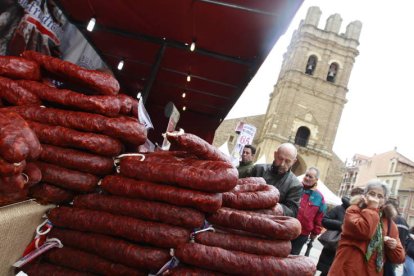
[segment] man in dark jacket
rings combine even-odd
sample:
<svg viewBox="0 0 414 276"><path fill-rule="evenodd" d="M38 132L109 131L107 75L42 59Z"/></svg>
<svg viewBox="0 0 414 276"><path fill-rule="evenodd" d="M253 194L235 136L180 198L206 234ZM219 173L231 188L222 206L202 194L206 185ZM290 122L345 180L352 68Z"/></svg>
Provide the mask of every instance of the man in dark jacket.
<svg viewBox="0 0 414 276"><path fill-rule="evenodd" d="M254 146L250 145L245 145L242 152L241 161L238 167L237 168L239 174L239 178L244 178L249 176L254 165L253 160L256 152L256 148Z"/></svg>
<svg viewBox="0 0 414 276"><path fill-rule="evenodd" d="M280 195L279 202L283 209L283 215L292 217L296 217L298 212L299 204L302 195L303 187L299 180L291 171L291 169L297 159L297 149L292 143L284 143L278 147L274 154L274 160L272 164L259 164L254 166L250 175L252 177L263 177L266 181L266 183L275 186L279 191Z"/></svg>

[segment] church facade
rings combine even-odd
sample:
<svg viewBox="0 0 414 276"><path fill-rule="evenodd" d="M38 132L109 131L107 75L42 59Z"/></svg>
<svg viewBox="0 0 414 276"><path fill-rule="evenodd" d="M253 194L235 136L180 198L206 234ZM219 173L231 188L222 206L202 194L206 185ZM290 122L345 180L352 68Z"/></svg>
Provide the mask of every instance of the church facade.
<svg viewBox="0 0 414 276"><path fill-rule="evenodd" d="M361 21L355 21L348 24L345 33L339 33L342 22L342 17L338 14L329 16L323 29L317 28L322 14L318 7L310 7L306 16L292 36L291 42L284 56L278 80L270 97L267 109L264 115L225 120L217 130L213 144L219 146L228 141L230 151L235 142L234 128L239 121L255 125L258 130L253 143L257 148L256 159L265 157L267 164L272 162L275 149L284 142L290 142L296 145L298 152L298 160L292 171L297 175L303 174L309 166L319 167L321 174L321 180L332 189L332 185L336 185L336 192L343 176L344 166L332 150L343 109L347 101L346 96L348 90L347 86L350 78L353 66L358 55L359 38L362 26Z"/></svg>

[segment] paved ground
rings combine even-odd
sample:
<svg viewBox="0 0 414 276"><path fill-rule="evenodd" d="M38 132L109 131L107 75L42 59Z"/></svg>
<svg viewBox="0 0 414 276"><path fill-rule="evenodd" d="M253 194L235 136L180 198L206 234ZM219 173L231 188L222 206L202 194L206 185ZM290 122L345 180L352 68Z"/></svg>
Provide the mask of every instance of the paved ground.
<svg viewBox="0 0 414 276"><path fill-rule="evenodd" d="M310 256L316 265L318 263L319 257L321 253L323 247L321 243L316 239L313 243L313 246L310 252L309 258ZM403 269L401 264L399 267L398 265L396 272L396 276L401 276ZM307 247L307 245L306 245L302 248L301 255L304 255L306 251ZM314 275L320 275L320 271L316 271L318 272Z"/></svg>

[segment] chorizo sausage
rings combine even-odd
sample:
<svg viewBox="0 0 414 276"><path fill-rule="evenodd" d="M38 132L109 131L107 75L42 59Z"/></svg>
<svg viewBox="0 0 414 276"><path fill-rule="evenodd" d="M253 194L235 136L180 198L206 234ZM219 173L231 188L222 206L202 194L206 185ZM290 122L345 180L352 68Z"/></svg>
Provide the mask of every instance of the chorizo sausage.
<svg viewBox="0 0 414 276"><path fill-rule="evenodd" d="M145 181L140 181L115 175L111 175L104 178L101 183L101 188L110 193L116 195L142 199L160 201L180 206L191 207L204 212L209 213L217 211L222 206L222 194L218 193L208 193L171 186L153 183Z"/></svg>
<svg viewBox="0 0 414 276"><path fill-rule="evenodd" d="M3 76L14 79L40 80L41 77L39 65L35 62L24 58L13 56L0 56L0 75Z"/></svg>
<svg viewBox="0 0 414 276"><path fill-rule="evenodd" d="M37 161L34 163L38 166L42 173L42 177L43 181L47 182L68 190L79 192L90 192L94 191L100 179L96 176L91 174L68 169L48 163Z"/></svg>
<svg viewBox="0 0 414 276"><path fill-rule="evenodd" d="M283 208L281 204L277 203L276 205L270 208L266 209L258 209L253 211L253 212L265 214L276 216L282 216L284 212L283 213Z"/></svg>
<svg viewBox="0 0 414 276"><path fill-rule="evenodd" d="M37 202L44 205L51 204L64 204L68 203L72 201L75 195L74 193L68 190L46 183L40 183L30 188L29 191L30 196L36 199Z"/></svg>
<svg viewBox="0 0 414 276"><path fill-rule="evenodd" d="M176 147L180 150L184 150L189 152L195 155L202 160L221 161L231 164L231 161L229 157L223 153L217 148L207 142L201 138L193 134L176 132L170 133L166 132L166 137L171 144Z"/></svg>
<svg viewBox="0 0 414 276"><path fill-rule="evenodd" d="M21 81L16 81L18 85L35 94L39 98L44 101L55 103L65 106L89 112L101 114L110 117L114 117L119 115L121 106L120 100L116 96L102 95L86 95L65 89L58 89L38 82L26 80L19 80Z"/></svg>
<svg viewBox="0 0 414 276"><path fill-rule="evenodd" d="M242 178L238 179L237 185L254 184L266 184L266 182L264 178L260 177L245 177L247 178Z"/></svg>
<svg viewBox="0 0 414 276"><path fill-rule="evenodd" d="M120 162L120 173L125 176L149 181L169 183L174 183L182 187L203 191L216 193L217 192L225 192L231 190L237 185L238 173L236 169L228 163L220 161L211 161L199 160L191 158L181 158L167 155L159 156L155 159L151 159L151 154L146 154L149 158L142 161L140 157L131 156L122 158Z"/></svg>
<svg viewBox="0 0 414 276"><path fill-rule="evenodd" d="M180 227L154 222L145 221L130 217L114 215L106 212L75 208L59 207L51 210L48 217L55 226L64 227L75 230L87 231L119 237L125 238L132 241L145 243L159 247L164 248L176 247L179 243L184 243L189 240L190 231Z"/></svg>
<svg viewBox="0 0 414 276"><path fill-rule="evenodd" d="M234 234L207 232L203 232L195 235L195 241L198 243L210 246L214 246L223 248L228 250L239 251L253 254L262 255L266 255L278 257L286 257L290 254L291 250L291 242L288 240L270 240L253 237L250 237Z"/></svg>
<svg viewBox="0 0 414 276"><path fill-rule="evenodd" d="M136 120L128 117L122 116L115 118L110 118L102 115L76 111L71 111L52 108L45 108L34 106L26 106L24 107L13 107L3 108L3 110L16 112L24 118L30 120L51 125L56 125L87 132L100 133L123 140L133 145L140 145L145 143L147 131L146 131L145 127Z"/></svg>
<svg viewBox="0 0 414 276"><path fill-rule="evenodd" d="M100 234L83 232L65 229L53 228L48 236L59 239L63 244L65 246L70 246L99 256L117 263L123 264L134 268L143 269L148 271L160 269L171 258L168 250L141 246L123 240Z"/></svg>
<svg viewBox="0 0 414 276"><path fill-rule="evenodd" d="M242 185L238 185L233 189L229 192L223 193L223 206L241 210L258 209L270 208L278 203L280 194L278 189L272 185L264 184L246 184Z"/></svg>
<svg viewBox="0 0 414 276"><path fill-rule="evenodd" d="M122 143L118 140L105 135L81 132L68 128L57 126L52 126L38 123L32 121L28 121L30 127L36 134L38 138L42 143L52 145L63 147L68 147L85 150L94 153L101 155L112 157L120 154L123 149Z"/></svg>
<svg viewBox="0 0 414 276"><path fill-rule="evenodd" d="M220 226L232 228L258 234L263 235L271 239L284 240L292 240L299 236L301 231L301 223L295 218L283 216L274 216L263 214L247 212L226 208L221 208L215 213L206 218L210 223L219 225Z"/></svg>
<svg viewBox="0 0 414 276"><path fill-rule="evenodd" d="M94 274L83 272L78 271L60 266L44 262L40 262L42 263L30 263L24 266L25 267L21 270L24 271L27 275L34 276L43 276L47 275L60 276L93 276Z"/></svg>
<svg viewBox="0 0 414 276"><path fill-rule="evenodd" d="M0 193L6 194L9 193L19 192L24 191L25 187L26 189L27 179L21 174L17 174L19 175L14 175L10 176L0 177Z"/></svg>
<svg viewBox="0 0 414 276"><path fill-rule="evenodd" d="M216 247L207 246L195 243L186 243L178 245L175 251L176 256L184 263L199 267L213 270L230 274L241 275L263 275L298 276L312 276L316 271L316 267L311 258L304 256L291 256L284 258L269 256L261 256L242 252L232 251Z"/></svg>
<svg viewBox="0 0 414 276"><path fill-rule="evenodd" d="M170 270L166 275L173 276L219 276L228 275L216 272L206 270L199 268L184 266L180 265Z"/></svg>
<svg viewBox="0 0 414 276"><path fill-rule="evenodd" d="M39 160L50 163L54 164L58 164L63 167L92 174L99 175L105 175L113 173L113 160L109 158L76 150L64 148L43 144L42 147L43 149L39 157Z"/></svg>
<svg viewBox="0 0 414 276"><path fill-rule="evenodd" d="M175 205L150 201L135 199L130 199L116 196L95 194L88 194L86 195L80 195L75 197L73 205L74 207L83 208L109 212L118 215L123 215L137 218L145 220L155 221L190 228L198 228L202 226L205 220L204 214L193 209L175 206Z"/></svg>
<svg viewBox="0 0 414 276"><path fill-rule="evenodd" d="M27 59L32 60L39 64L41 68L58 77L64 81L68 81L83 85L105 95L116 95L119 91L120 86L117 80L112 75L95 70L89 70L69 62L33 51L23 51L22 56Z"/></svg>
<svg viewBox="0 0 414 276"><path fill-rule="evenodd" d="M37 95L25 88L21 86L15 81L8 79L9 78L0 77L0 97L10 104L15 105L40 105L41 101Z"/></svg>
<svg viewBox="0 0 414 276"><path fill-rule="evenodd" d="M41 171L36 164L32 162L28 162L25 169L24 168L24 173L27 177L28 178L26 187L30 187L38 183L42 180L42 175Z"/></svg>
<svg viewBox="0 0 414 276"><path fill-rule="evenodd" d="M18 163L10 163L0 158L0 177L6 176L10 176L22 173L26 166L26 161L24 160Z"/></svg>
<svg viewBox="0 0 414 276"><path fill-rule="evenodd" d="M41 146L34 132L30 129L28 124L16 113L6 111L0 113L0 157L10 163L17 163L27 159L35 160L41 152ZM5 108L0 109L2 112Z"/></svg>
<svg viewBox="0 0 414 276"><path fill-rule="evenodd" d="M135 276L148 275L141 271L125 266L121 264L114 263L107 260L96 255L92 254L65 246L66 247L60 248L56 248L46 252L44 256L47 261L52 263L58 265L81 271L100 274L103 275L137 275Z"/></svg>

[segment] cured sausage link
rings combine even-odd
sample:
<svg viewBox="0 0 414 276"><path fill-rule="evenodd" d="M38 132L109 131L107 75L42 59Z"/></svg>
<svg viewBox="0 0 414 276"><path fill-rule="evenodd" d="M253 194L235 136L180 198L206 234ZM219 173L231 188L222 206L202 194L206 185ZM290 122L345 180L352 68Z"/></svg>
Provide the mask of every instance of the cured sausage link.
<svg viewBox="0 0 414 276"><path fill-rule="evenodd" d="M69 246L95 254L101 257L112 261L118 263L135 268L142 269L149 271L154 270L158 270L171 258L168 250L141 246L105 235L70 230L57 228L53 228L48 236L56 238L62 242L64 246Z"/></svg>
<svg viewBox="0 0 414 276"><path fill-rule="evenodd" d="M200 268L190 267L185 266L184 268L181 264L179 266L174 268L170 270L170 274L167 275L174 276L218 276L229 275L216 272L205 270Z"/></svg>
<svg viewBox="0 0 414 276"><path fill-rule="evenodd" d="M63 207L58 207L50 211L48 217L54 225L80 231L87 231L121 237L134 241L141 242L164 248L176 247L179 243L184 243L189 240L190 231L180 227L168 225L160 223L145 221L129 217L113 215L105 212L84 209Z"/></svg>
<svg viewBox="0 0 414 276"><path fill-rule="evenodd" d="M41 100L35 94L21 86L15 81L4 77L0 77L0 99L6 100L9 104L18 105L41 105Z"/></svg>
<svg viewBox="0 0 414 276"><path fill-rule="evenodd" d="M0 177L6 176L10 176L22 173L26 166L26 161L24 160L18 163L10 163L1 158L0 159Z"/></svg>
<svg viewBox="0 0 414 276"><path fill-rule="evenodd" d="M31 196L35 198L38 203L46 205L51 203L56 204L63 204L71 202L75 196L73 192L47 183L41 183L30 188L29 192Z"/></svg>
<svg viewBox="0 0 414 276"><path fill-rule="evenodd" d="M248 237L240 235L223 233L203 232L195 235L195 241L204 245L220 247L224 249L243 252L260 255L266 255L278 257L286 257L290 254L291 250L291 242L288 240L269 240L252 237Z"/></svg>
<svg viewBox="0 0 414 276"><path fill-rule="evenodd" d="M88 112L101 114L110 117L114 117L119 115L121 106L120 100L116 96L102 95L86 95L65 89L58 89L38 82L26 80L18 80L17 84L33 93L42 100L49 102L57 103L61 105L79 109Z"/></svg>
<svg viewBox="0 0 414 276"><path fill-rule="evenodd" d="M226 208L222 208L207 218L210 223L225 227L241 230L265 236L272 239L283 240L291 240L300 235L301 229L301 223L295 218L283 216L273 216L265 214L255 213Z"/></svg>
<svg viewBox="0 0 414 276"><path fill-rule="evenodd" d="M91 276L96 275L90 273L82 272L71 269L56 265L44 262L40 263L30 263L23 268L22 271L24 271L27 275L34 276L43 276L47 275L60 276Z"/></svg>
<svg viewBox="0 0 414 276"><path fill-rule="evenodd" d="M232 251L216 247L207 246L195 243L179 244L175 252L176 256L184 263L203 268L236 275L267 275L290 276L312 276L316 271L316 267L311 258L303 256L290 256L286 258L282 258L270 256L261 256L242 252Z"/></svg>
<svg viewBox="0 0 414 276"><path fill-rule="evenodd" d="M14 79L40 80L41 77L39 65L35 62L24 58L13 56L0 56L0 75L3 76Z"/></svg>
<svg viewBox="0 0 414 276"><path fill-rule="evenodd" d="M123 148L122 143L118 140L105 135L77 131L72 129L59 126L52 126L31 121L28 121L29 125L42 143L52 145L63 147L68 147L86 150L93 153L110 157L119 155Z"/></svg>
<svg viewBox="0 0 414 276"><path fill-rule="evenodd" d="M27 159L33 160L37 158L41 151L40 143L34 132L30 128L26 121L15 112L6 111L7 108L0 108L0 158L1 158L10 163L17 163Z"/></svg>
<svg viewBox="0 0 414 276"><path fill-rule="evenodd" d="M219 149L212 145L207 142L198 136L188 133L184 133L176 132L170 133L166 132L166 137L171 144L175 146L180 150L184 150L189 152L195 155L199 158L205 160L218 161L222 161L231 164L231 160L223 153Z"/></svg>
<svg viewBox="0 0 414 276"><path fill-rule="evenodd" d="M89 70L69 62L33 51L26 51L22 53L23 57L36 62L44 69L50 73L60 77L64 81L68 80L74 83L81 84L98 92L105 95L116 95L119 91L120 86L117 80L112 75L95 70Z"/></svg>
<svg viewBox="0 0 414 276"><path fill-rule="evenodd" d="M244 210L257 209L261 209L270 208L274 206L278 203L280 194L278 189L272 185L264 184L245 184L243 185L238 185L232 190L223 194L223 206L230 207L236 209Z"/></svg>
<svg viewBox="0 0 414 276"><path fill-rule="evenodd" d="M113 173L113 160L110 158L100 156L76 150L64 148L48 145L43 144L42 147L43 149L40 155L39 160L54 164L58 164L63 167L88 173L98 175L105 175Z"/></svg>
<svg viewBox="0 0 414 276"><path fill-rule="evenodd" d="M153 183L145 181L140 181L116 175L111 175L104 178L101 183L101 187L108 192L115 195L159 201L165 202L179 206L192 207L198 210L208 213L212 213L218 210L222 204L222 194L218 193L209 193L185 189L172 186Z"/></svg>
<svg viewBox="0 0 414 276"><path fill-rule="evenodd" d="M236 169L227 163L220 161L211 161L199 160L191 158L180 158L166 155L153 158L148 154L150 158L143 161L138 157L131 156L122 158L120 162L120 173L125 176L133 178L157 182L174 183L179 186L197 190L216 193L217 192L225 192L233 189L236 185L238 177L238 173Z"/></svg>
<svg viewBox="0 0 414 276"><path fill-rule="evenodd" d="M92 192L96 188L99 181L99 178L94 175L73 170L71 170L58 166L47 163L37 161L34 163L38 166L42 173L42 180L53 184L66 189L79 192Z"/></svg>
<svg viewBox="0 0 414 276"><path fill-rule="evenodd" d="M87 272L96 273L102 275L136 275L134 276L148 275L145 273L125 266L121 264L113 263L100 257L99 256L65 246L66 247L61 248L57 248L47 252L44 256L46 260L54 264L59 265L73 269Z"/></svg>
<svg viewBox="0 0 414 276"><path fill-rule="evenodd" d="M90 194L86 195L80 195L75 198L73 205L74 207L83 208L109 212L118 215L123 215L137 218L145 220L155 221L190 228L198 228L202 226L205 220L204 214L193 209L175 206L171 204L135 199L130 199L116 196L95 194Z"/></svg>
<svg viewBox="0 0 414 276"><path fill-rule="evenodd" d="M134 145L142 145L146 140L146 128L136 120L123 116L115 118L109 118L102 115L83 112L71 111L52 108L45 108L34 106L25 106L23 107L14 107L2 108L2 110L7 110L16 112L24 118L28 120L32 120L40 123L61 126L87 132L101 133L112 137L119 138Z"/></svg>

